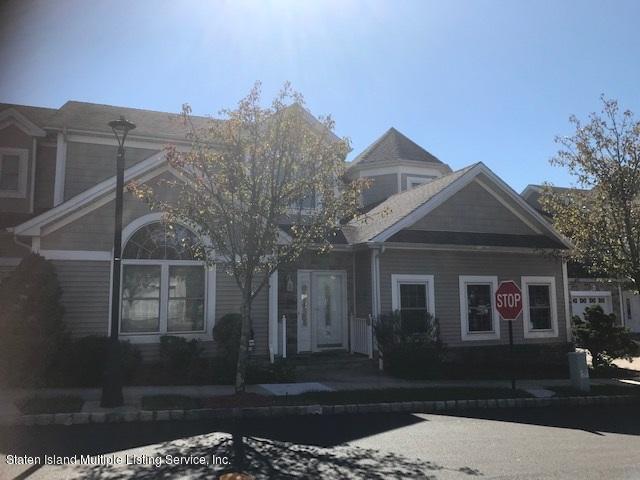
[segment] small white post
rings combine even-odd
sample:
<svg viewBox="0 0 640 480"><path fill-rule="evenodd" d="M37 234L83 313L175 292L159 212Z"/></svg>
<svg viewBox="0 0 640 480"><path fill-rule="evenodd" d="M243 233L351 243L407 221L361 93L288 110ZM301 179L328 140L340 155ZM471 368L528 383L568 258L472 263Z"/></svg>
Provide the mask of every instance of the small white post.
<svg viewBox="0 0 640 480"><path fill-rule="evenodd" d="M286 358L287 356L287 342L286 344L287 338L286 339L287 322L286 315L283 315L281 321L282 319L282 358Z"/></svg>

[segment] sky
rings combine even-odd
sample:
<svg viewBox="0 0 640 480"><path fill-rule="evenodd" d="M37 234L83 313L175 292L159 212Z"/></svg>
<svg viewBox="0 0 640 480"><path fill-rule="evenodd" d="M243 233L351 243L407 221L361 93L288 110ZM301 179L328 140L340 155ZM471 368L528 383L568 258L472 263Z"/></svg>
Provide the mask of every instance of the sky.
<svg viewBox="0 0 640 480"><path fill-rule="evenodd" d="M189 102L195 114L216 116L221 108L233 107L259 79L267 103L286 80L302 93L312 114L331 114L336 122L336 134L352 139L351 159L393 126L455 169L481 160L519 192L528 184L549 181L557 185L574 184L564 169L548 165L558 147L554 136L571 134L570 114L583 118L600 108L601 93L640 115L640 1L454 0L366 0L254 0L201 1L121 0L17 0L0 3L0 101L57 108L69 100L74 100L174 112Z"/></svg>

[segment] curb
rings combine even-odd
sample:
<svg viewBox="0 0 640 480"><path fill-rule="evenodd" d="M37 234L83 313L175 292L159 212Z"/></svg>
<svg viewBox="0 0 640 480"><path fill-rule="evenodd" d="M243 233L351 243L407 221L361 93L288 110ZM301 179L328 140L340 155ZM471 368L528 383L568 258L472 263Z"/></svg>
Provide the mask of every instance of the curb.
<svg viewBox="0 0 640 480"><path fill-rule="evenodd" d="M622 405L640 402L640 396L632 395L607 395L540 398L522 398L432 401L409 401L405 402L325 405L274 406L260 407L176 410L109 412L88 412L23 415L18 414L0 416L0 426L66 425L167 421L185 420L189 421L215 419L274 417L316 415L362 414L379 413L439 413L447 411L461 411L475 409L534 408L558 406L585 406Z"/></svg>

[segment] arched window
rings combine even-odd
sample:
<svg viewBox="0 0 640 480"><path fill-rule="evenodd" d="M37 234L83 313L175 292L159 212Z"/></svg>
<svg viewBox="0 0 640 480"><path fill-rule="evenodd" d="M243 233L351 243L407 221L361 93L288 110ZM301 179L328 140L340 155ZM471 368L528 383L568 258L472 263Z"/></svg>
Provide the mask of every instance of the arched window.
<svg viewBox="0 0 640 480"><path fill-rule="evenodd" d="M126 334L169 334L201 332L205 330L206 279L201 244L193 233L184 226L155 222L141 227L129 239L123 249L121 331Z"/></svg>

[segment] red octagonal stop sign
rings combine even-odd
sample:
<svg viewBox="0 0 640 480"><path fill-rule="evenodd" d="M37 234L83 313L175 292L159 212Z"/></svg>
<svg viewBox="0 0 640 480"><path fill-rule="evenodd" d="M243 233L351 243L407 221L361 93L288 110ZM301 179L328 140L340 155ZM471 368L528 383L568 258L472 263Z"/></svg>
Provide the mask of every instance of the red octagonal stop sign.
<svg viewBox="0 0 640 480"><path fill-rule="evenodd" d="M518 285L514 281L510 280L501 282L495 294L496 304L497 310L504 320L515 320L520 314L523 308L522 293Z"/></svg>

